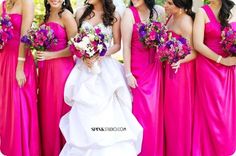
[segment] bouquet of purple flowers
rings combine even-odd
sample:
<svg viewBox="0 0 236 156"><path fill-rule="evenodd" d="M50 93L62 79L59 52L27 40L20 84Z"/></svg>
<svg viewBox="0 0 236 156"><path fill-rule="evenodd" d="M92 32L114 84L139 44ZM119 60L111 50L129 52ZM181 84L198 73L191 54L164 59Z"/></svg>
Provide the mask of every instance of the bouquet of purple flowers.
<svg viewBox="0 0 236 156"><path fill-rule="evenodd" d="M179 60L184 59L187 55L191 53L191 47L189 45L188 41L183 37L179 35L173 36L172 35L173 32L169 32L169 36L167 41L166 42L163 46L159 47L157 52L158 56L159 57L161 62L166 61L171 64L174 63L178 62Z"/></svg>
<svg viewBox="0 0 236 156"><path fill-rule="evenodd" d="M5 17L0 17L0 49L3 49L4 46L9 40L13 38L13 26L11 20L10 22L10 17L7 15L3 16Z"/></svg>
<svg viewBox="0 0 236 156"><path fill-rule="evenodd" d="M146 24L142 23L140 23L138 24L138 28L139 36L140 41L144 44L145 47L151 48L158 47L164 44L167 39L168 35L167 33L167 29L165 25L160 22L156 21L152 21Z"/></svg>
<svg viewBox="0 0 236 156"><path fill-rule="evenodd" d="M54 32L49 26L43 25L39 26L41 27L32 28L31 31L30 29L27 35L25 35L21 38L21 42L25 43L27 47L28 47L32 50L45 51L47 49L49 49L54 43L56 46L57 42L57 39L55 35L54 36Z"/></svg>
<svg viewBox="0 0 236 156"><path fill-rule="evenodd" d="M222 36L221 44L223 48L224 51L234 56L236 56L236 31L231 28L233 27L227 26L229 27L225 27L222 32L221 36Z"/></svg>
<svg viewBox="0 0 236 156"><path fill-rule="evenodd" d="M97 54L100 56L104 56L105 55L107 51L107 47L105 43L105 41L107 38L107 36L102 33L100 28L90 29L85 28L81 28L79 32L75 37L71 38L71 39L69 42L70 47L70 51L78 57L80 58L84 57L86 58L90 58Z"/></svg>
<svg viewBox="0 0 236 156"><path fill-rule="evenodd" d="M96 55L103 56L105 55L107 51L107 47L105 43L105 41L107 41L109 37L108 36L103 34L100 28L93 28L95 29L87 28L81 28L78 34L74 37L70 39L69 43L70 47L70 51L79 58L90 58ZM97 74L101 71L97 61L96 61L91 69L89 67L89 71Z"/></svg>

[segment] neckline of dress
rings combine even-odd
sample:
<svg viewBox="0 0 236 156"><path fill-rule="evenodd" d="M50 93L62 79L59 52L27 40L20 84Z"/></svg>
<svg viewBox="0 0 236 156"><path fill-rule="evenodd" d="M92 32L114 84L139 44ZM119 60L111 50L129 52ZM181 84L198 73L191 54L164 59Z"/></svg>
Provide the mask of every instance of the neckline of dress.
<svg viewBox="0 0 236 156"><path fill-rule="evenodd" d="M48 24L54 24L59 26L64 29L66 28L64 27L60 24L56 22L50 21L45 23Z"/></svg>
<svg viewBox="0 0 236 156"><path fill-rule="evenodd" d="M104 22L100 22L94 25L87 21L84 21L84 23L86 23L93 27L98 27L99 25L103 25L104 27L106 26L102 23Z"/></svg>

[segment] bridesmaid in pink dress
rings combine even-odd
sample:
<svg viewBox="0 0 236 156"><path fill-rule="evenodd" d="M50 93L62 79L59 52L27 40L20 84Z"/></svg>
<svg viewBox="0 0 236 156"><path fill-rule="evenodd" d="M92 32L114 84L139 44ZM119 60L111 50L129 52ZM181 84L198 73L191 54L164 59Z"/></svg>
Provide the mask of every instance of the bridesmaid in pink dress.
<svg viewBox="0 0 236 156"><path fill-rule="evenodd" d="M236 149L236 65L236 57L233 57L223 51L220 43L221 39L221 29L229 24L236 32L236 8L232 9L235 6L233 2L229 0L210 0L210 4L202 7L197 14L194 24L194 31L193 35L194 45L199 54L196 60L196 72L197 76L196 97L196 109L194 123L193 150L193 156L228 156L234 154Z"/></svg>
<svg viewBox="0 0 236 156"><path fill-rule="evenodd" d="M60 131L59 126L60 119L63 115L69 111L69 107L65 104L64 99L64 88L66 80L74 65L74 61L72 56L67 45L68 39L74 36L77 31L77 27L75 19L73 17L73 11L70 4L69 0L62 1L60 0L49 0L45 2L46 13L44 23L52 28L58 40L57 44L52 46L48 51L43 52L37 51L38 61L44 61L40 63L39 74L39 94L38 98L39 102L41 138L42 154L44 156L58 156L61 150L64 145L65 141Z"/></svg>
<svg viewBox="0 0 236 156"><path fill-rule="evenodd" d="M165 71L164 79L165 83L164 96L164 108L165 142L165 156L190 156L191 152L192 135L193 119L193 110L195 94L195 64L196 52L192 51L184 60L180 60L176 63L170 64L166 64ZM192 0L183 1L181 0L166 0L165 6L166 13L170 15L170 16L167 22L167 26L169 30L173 35L173 37L183 37L187 39L192 46L192 34L194 13L192 11Z"/></svg>
<svg viewBox="0 0 236 156"><path fill-rule="evenodd" d="M122 31L124 50L124 59L126 75L128 83L132 90L133 98L133 113L137 119L144 129L144 133L142 146L142 150L139 156L163 156L163 137L164 139L163 130L163 98L162 100L163 92L163 81L162 66L160 62L155 59L155 49L151 49L145 48L139 40L138 30L136 24L141 22L145 22L151 18L155 19L159 16L164 15L164 9L159 6L154 6L155 3L154 0L149 1L143 0L135 1L137 0L132 0L133 6L126 10L123 17L122 22ZM153 8L150 10L147 8Z"/></svg>
<svg viewBox="0 0 236 156"><path fill-rule="evenodd" d="M0 150L4 155L11 156L40 156L40 146L38 120L36 85L36 70L33 58L30 52L25 50L23 43L20 43L21 36L25 35L30 28L34 15L34 6L33 1L29 0L25 1L19 0L10 1L6 0L1 5L1 17L7 14L11 17L11 21L13 25L13 30L14 36L5 46L0 52Z"/></svg>

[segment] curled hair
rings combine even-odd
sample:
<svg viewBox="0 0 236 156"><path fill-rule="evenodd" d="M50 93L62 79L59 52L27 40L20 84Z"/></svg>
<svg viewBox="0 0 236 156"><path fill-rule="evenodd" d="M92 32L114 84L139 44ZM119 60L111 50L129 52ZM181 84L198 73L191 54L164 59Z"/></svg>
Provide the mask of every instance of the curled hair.
<svg viewBox="0 0 236 156"><path fill-rule="evenodd" d="M64 0L64 2L62 4L61 9L58 14L60 18L61 16L61 15L64 11L65 9L69 10L73 15L73 10L71 5L70 0ZM45 23L48 19L50 15L50 11L51 7L49 3L48 4L48 0L44 0L45 12L44 21Z"/></svg>
<svg viewBox="0 0 236 156"><path fill-rule="evenodd" d="M103 9L104 13L102 17L103 23L106 26L112 26L117 20L114 14L115 12L115 5L114 5L112 0L102 0L103 5ZM88 0L86 0L85 3L86 8L84 12L80 18L79 20L78 29L80 28L84 20L86 20L87 17L89 17L89 19L93 18L95 15L94 10L93 12L94 7L93 5L88 3Z"/></svg>
<svg viewBox="0 0 236 156"><path fill-rule="evenodd" d="M234 7L235 3L233 1L229 0L222 0L222 5L219 12L218 17L220 21L221 25L223 28L229 25L229 18L232 13L231 14L231 9Z"/></svg>
<svg viewBox="0 0 236 156"><path fill-rule="evenodd" d="M194 20L195 16L195 14L192 10L193 2L193 0L173 0L173 2L176 7L184 9L184 10L186 13L187 14Z"/></svg>
<svg viewBox="0 0 236 156"><path fill-rule="evenodd" d="M155 0L144 0L144 1L146 5L150 11L149 19L152 20L153 20L154 14L155 12L158 17L158 14L155 8ZM133 6L133 4L131 1L130 6Z"/></svg>

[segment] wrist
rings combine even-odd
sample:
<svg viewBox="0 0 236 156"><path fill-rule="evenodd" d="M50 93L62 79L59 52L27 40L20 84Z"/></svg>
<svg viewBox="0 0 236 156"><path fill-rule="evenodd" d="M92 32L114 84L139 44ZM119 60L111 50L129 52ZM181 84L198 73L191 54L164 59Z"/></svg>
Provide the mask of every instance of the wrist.
<svg viewBox="0 0 236 156"><path fill-rule="evenodd" d="M23 69L24 66L24 62L18 62L17 65L17 69Z"/></svg>
<svg viewBox="0 0 236 156"><path fill-rule="evenodd" d="M23 57L19 57L17 58L18 62L25 62L26 59Z"/></svg>
<svg viewBox="0 0 236 156"><path fill-rule="evenodd" d="M127 78L131 76L132 76L134 75L130 72L127 72L125 76Z"/></svg>
<svg viewBox="0 0 236 156"><path fill-rule="evenodd" d="M218 55L218 57L216 61L218 63L224 63L222 62L223 60L222 59L224 58L220 55Z"/></svg>

